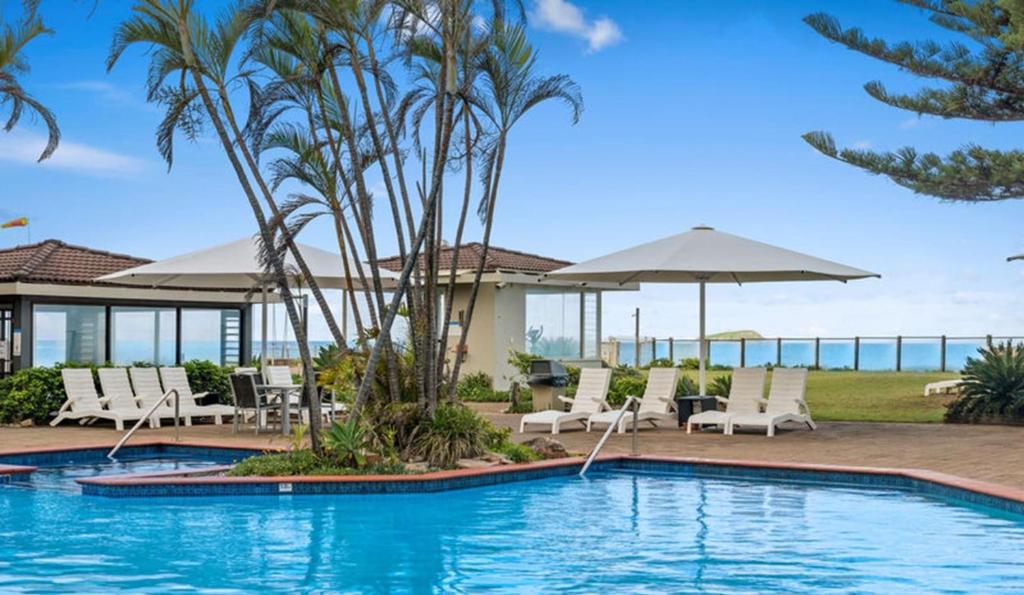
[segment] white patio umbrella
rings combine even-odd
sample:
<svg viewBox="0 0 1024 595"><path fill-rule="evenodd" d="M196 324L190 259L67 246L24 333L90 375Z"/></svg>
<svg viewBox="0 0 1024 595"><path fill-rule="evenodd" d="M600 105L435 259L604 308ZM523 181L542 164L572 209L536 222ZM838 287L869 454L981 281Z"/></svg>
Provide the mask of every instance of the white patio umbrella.
<svg viewBox="0 0 1024 595"><path fill-rule="evenodd" d="M881 276L871 272L718 231L706 226L698 226L689 231L616 252L548 273L544 277L581 282L608 282L622 284L633 282L650 283L699 283L699 360L700 394L704 396L706 389L705 287L707 283L736 283L831 280L845 282L849 280Z"/></svg>
<svg viewBox="0 0 1024 595"><path fill-rule="evenodd" d="M263 269L259 261L258 239L251 237L242 239L143 265L100 277L97 280L151 287L175 287L209 289L250 289L261 287L263 296L261 353L266 354L268 292ZM321 288L348 289L341 255L300 243L298 247L311 273ZM386 287L393 286L399 275L385 269L379 269L382 284ZM285 264L288 271L298 276L299 270L290 252L286 257ZM362 288L357 276L352 281L353 288ZM355 263L350 260L349 269L354 275Z"/></svg>

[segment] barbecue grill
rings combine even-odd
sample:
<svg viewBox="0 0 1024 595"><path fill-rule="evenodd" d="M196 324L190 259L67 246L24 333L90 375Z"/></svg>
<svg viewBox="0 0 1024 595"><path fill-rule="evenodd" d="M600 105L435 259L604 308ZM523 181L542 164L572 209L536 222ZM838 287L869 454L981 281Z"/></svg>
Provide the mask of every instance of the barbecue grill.
<svg viewBox="0 0 1024 595"><path fill-rule="evenodd" d="M557 398L564 395L569 379L568 373L562 364L553 360L536 360L531 362L527 382L531 389L533 397L533 409L537 411L549 409L564 410L565 404Z"/></svg>

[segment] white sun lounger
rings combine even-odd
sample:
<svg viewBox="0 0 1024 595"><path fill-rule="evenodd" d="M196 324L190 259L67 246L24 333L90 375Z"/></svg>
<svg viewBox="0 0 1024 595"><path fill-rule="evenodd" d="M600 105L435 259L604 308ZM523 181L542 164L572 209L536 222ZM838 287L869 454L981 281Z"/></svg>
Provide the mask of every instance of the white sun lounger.
<svg viewBox="0 0 1024 595"><path fill-rule="evenodd" d="M135 394L141 398L144 407L149 407L161 398L165 393L160 383L157 369L152 367L133 367L128 370ZM182 400L179 410L179 416L184 422L186 426L192 426L191 418L193 414L185 405L186 401ZM170 416L173 420L173 399L169 399L165 404L170 412Z"/></svg>
<svg viewBox="0 0 1024 595"><path fill-rule="evenodd" d="M574 398L558 397L564 402L573 404L569 412L553 410L548 410L527 414L522 417L520 427L520 433L524 432L527 425L550 426L552 434L558 434L563 424L576 421L586 425L591 415L610 408L605 399L609 388L612 370L601 368L584 368L581 372L578 389Z"/></svg>
<svg viewBox="0 0 1024 595"><path fill-rule="evenodd" d="M112 402L125 404L121 406L127 407L127 403L132 402L145 411L149 411L161 396L157 394L152 396L135 394L129 381L127 368L99 368L98 373L102 392L105 396L110 398ZM173 413L166 408L158 408L154 413L152 421L154 427L160 427L160 419L174 420Z"/></svg>
<svg viewBox="0 0 1024 595"><path fill-rule="evenodd" d="M764 401L763 394L766 372L764 366L755 368L737 368L733 370L729 398L715 397L717 400L725 403L727 409L723 412L716 410L706 411L690 416L686 423L686 431L690 434L693 426L712 425L726 426L730 417L738 414L759 413L761 405Z"/></svg>
<svg viewBox="0 0 1024 595"><path fill-rule="evenodd" d="M724 433L731 435L736 426L767 428L767 436L774 436L776 426L786 422L798 422L806 424L811 430L816 429L807 404L804 400L808 370L803 368L791 369L776 368L773 372L769 396L764 412L737 414L730 417Z"/></svg>
<svg viewBox="0 0 1024 595"><path fill-rule="evenodd" d="M185 369L181 367L160 367L160 376L164 390L177 390L180 398L181 409L187 411L193 416L212 416L216 425L223 424L222 415L234 416L236 412L234 406L221 404L199 405L195 400L207 396L206 392L196 394L192 393Z"/></svg>
<svg viewBox="0 0 1024 595"><path fill-rule="evenodd" d="M677 426L677 415L674 411L675 405L674 397L678 383L678 370L674 368L650 368L644 393L640 401L637 413L637 422L647 421L656 427L661 423ZM613 424L622 409L595 413L588 418L587 431L595 424L608 425ZM618 425L618 433L624 433L627 426L633 423L633 414L626 412Z"/></svg>
<svg viewBox="0 0 1024 595"><path fill-rule="evenodd" d="M115 400L109 397L98 397L91 370L86 368L63 368L61 372L67 399L50 425L55 426L67 419L78 420L85 423L99 419L106 419L114 421L116 429L124 431L124 421L136 421L145 417L145 413L133 401L129 403L121 399ZM155 427L154 420L150 419L149 424Z"/></svg>

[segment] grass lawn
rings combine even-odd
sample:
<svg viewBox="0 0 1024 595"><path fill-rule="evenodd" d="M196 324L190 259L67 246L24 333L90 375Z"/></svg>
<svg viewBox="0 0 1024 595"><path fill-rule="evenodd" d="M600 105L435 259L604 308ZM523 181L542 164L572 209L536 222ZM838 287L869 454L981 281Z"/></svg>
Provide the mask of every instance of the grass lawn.
<svg viewBox="0 0 1024 595"><path fill-rule="evenodd" d="M956 378L956 373L920 372L810 371L806 396L814 419L820 421L916 422L941 422L949 398L944 396L923 397L923 388L928 383ZM717 376L730 374L723 371L708 371L708 381ZM697 374L694 370L685 372L696 381Z"/></svg>

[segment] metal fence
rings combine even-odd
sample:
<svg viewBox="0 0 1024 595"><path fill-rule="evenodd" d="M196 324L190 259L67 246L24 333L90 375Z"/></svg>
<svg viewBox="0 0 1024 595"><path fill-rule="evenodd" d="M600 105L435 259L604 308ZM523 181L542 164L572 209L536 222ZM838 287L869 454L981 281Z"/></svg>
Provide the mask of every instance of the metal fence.
<svg viewBox="0 0 1024 595"><path fill-rule="evenodd" d="M786 337L747 339L708 339L708 364L735 367L767 365L775 366L882 371L960 371L969 357L977 356L978 350L990 345L1008 341L1016 343L1024 342L1024 337L986 335L982 336L911 336L816 337L808 338ZM607 341L602 344L602 358L612 365L645 366L655 359L667 359L680 364L685 358L698 358L698 343L697 339L641 339L638 350L635 340Z"/></svg>

